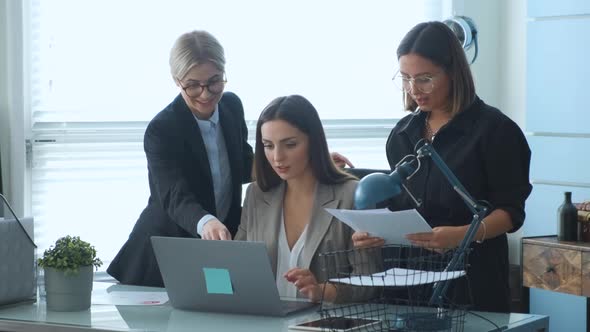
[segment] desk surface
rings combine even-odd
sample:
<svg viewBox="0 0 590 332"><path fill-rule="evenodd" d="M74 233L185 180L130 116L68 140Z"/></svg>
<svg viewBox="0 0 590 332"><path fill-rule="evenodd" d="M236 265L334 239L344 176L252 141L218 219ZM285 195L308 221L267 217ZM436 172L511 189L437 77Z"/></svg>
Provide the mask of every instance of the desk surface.
<svg viewBox="0 0 590 332"><path fill-rule="evenodd" d="M288 326L317 318L318 314L314 310L282 318L213 313L192 312L173 309L169 304L157 306L130 306L92 305L90 309L82 312L56 312L46 311L45 303L42 298L39 302L0 309L0 331L124 331L246 331L266 332L289 331ZM492 321L504 331L540 331L548 329L548 316L525 314L504 314L475 312ZM465 331L489 331L495 329L491 323L468 312L465 323ZM166 291L160 288L154 288L118 285L118 290L131 291ZM96 282L94 287L95 291L103 291L113 284Z"/></svg>

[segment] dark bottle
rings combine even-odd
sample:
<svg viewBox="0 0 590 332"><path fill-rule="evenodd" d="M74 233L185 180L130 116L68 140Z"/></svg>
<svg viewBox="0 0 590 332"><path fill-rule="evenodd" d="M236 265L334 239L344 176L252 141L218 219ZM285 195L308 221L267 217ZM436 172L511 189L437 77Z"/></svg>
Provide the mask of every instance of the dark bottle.
<svg viewBox="0 0 590 332"><path fill-rule="evenodd" d="M563 241L576 241L577 239L578 226L577 217L577 211L576 207L572 203L571 196L571 192L565 192L565 199L562 205L558 209L558 219L559 225L558 240Z"/></svg>

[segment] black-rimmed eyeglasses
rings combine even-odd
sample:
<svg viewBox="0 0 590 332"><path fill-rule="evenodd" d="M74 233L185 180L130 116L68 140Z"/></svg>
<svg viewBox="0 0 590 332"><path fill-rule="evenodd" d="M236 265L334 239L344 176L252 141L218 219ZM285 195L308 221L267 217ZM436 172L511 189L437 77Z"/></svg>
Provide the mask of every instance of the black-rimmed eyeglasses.
<svg viewBox="0 0 590 332"><path fill-rule="evenodd" d="M179 79L178 84L184 91L187 96L191 98L196 98L200 96L206 88L210 94L215 94L213 95L220 94L224 89L225 85L227 81L225 73L222 78L218 78L210 80L205 83L195 82L191 82L185 86L183 86Z"/></svg>

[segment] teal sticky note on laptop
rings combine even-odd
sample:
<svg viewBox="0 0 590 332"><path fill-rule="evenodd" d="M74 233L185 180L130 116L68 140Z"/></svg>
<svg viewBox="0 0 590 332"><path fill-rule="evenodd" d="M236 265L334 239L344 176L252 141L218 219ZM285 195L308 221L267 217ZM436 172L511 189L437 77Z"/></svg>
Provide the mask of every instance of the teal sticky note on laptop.
<svg viewBox="0 0 590 332"><path fill-rule="evenodd" d="M205 278L207 292L210 294L226 294L233 295L233 288L229 272L227 269L211 268L203 268L203 271Z"/></svg>

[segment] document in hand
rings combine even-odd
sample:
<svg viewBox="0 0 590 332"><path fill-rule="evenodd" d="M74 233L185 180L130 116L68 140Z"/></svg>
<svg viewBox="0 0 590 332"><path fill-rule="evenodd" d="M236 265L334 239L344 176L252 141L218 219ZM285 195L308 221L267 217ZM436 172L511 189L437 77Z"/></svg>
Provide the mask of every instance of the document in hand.
<svg viewBox="0 0 590 332"><path fill-rule="evenodd" d="M383 238L386 244L399 244L408 245L411 243L404 237L408 234L426 232L431 232L432 228L415 209L391 212L388 208L382 209L358 210L330 209L325 209L331 214L349 226L356 231L369 233L369 235Z"/></svg>

